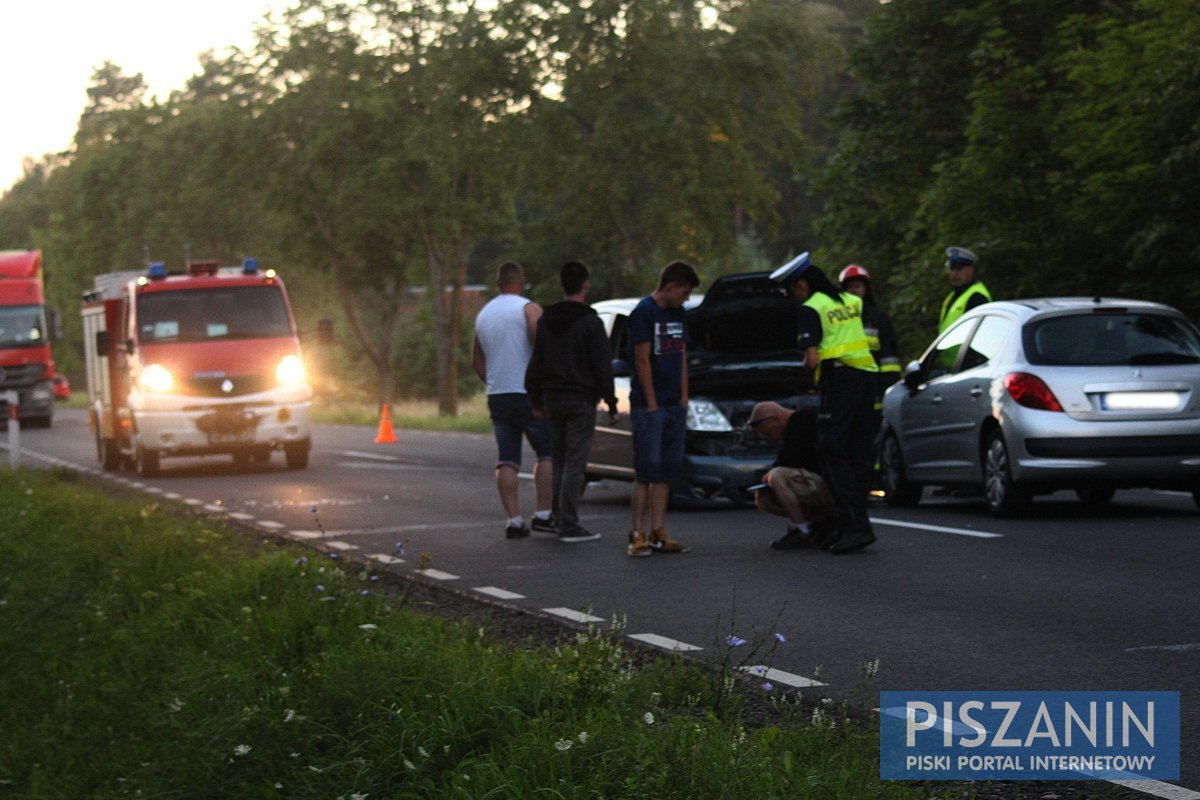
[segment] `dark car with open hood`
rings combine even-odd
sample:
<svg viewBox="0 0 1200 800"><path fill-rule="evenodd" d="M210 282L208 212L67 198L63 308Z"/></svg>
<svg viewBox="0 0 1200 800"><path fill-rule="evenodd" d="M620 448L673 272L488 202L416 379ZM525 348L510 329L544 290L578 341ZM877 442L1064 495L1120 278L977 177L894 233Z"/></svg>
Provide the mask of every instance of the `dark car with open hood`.
<svg viewBox="0 0 1200 800"><path fill-rule="evenodd" d="M746 426L755 403L770 399L790 408L815 407L819 403L812 389L812 376L797 348L797 309L794 301L764 271L720 276L702 296L694 296L685 307L688 336L689 394L684 477L672 486L672 501L703 504L744 504L754 500L746 488L758 483L775 458L779 446ZM629 401L631 366L627 326L628 316L641 298L604 300L593 305L603 322L612 348L616 389L621 417L617 425L610 425L604 408L598 408L595 440L587 470L587 480L613 479L634 480Z"/></svg>

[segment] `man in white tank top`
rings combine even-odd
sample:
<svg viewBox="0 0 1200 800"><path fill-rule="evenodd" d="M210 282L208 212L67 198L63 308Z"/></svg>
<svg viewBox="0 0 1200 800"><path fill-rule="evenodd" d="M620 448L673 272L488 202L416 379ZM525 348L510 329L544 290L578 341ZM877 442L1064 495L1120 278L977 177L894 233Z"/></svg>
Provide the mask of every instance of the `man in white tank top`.
<svg viewBox="0 0 1200 800"><path fill-rule="evenodd" d="M499 453L496 469L496 483L506 516L506 536L511 539L526 536L530 533L521 513L518 480L522 451L522 435L527 439L537 458L533 471L536 499L536 510L532 522L534 529L555 532L550 518L551 500L551 451L549 429L545 420L534 417L531 404L525 389L525 374L531 355L536 326L543 310L538 304L521 295L525 280L523 269L516 262L506 262L498 268L497 283L499 294L485 305L476 316L472 360L475 371L487 386L488 405Z"/></svg>

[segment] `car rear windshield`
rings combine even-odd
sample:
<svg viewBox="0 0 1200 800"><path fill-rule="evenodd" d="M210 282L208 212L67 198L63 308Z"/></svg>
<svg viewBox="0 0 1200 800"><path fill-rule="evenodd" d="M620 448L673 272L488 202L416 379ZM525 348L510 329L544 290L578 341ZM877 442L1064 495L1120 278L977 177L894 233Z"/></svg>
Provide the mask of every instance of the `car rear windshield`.
<svg viewBox="0 0 1200 800"><path fill-rule="evenodd" d="M139 338L142 343L189 342L228 339L286 337L291 335L291 327L284 299L277 285L218 287L146 293L138 296L137 307Z"/></svg>
<svg viewBox="0 0 1200 800"><path fill-rule="evenodd" d="M1178 317L1148 313L1089 313L1053 317L1032 322L1025 327L1023 337L1027 358L1031 364L1072 366L1132 366L1200 363L1200 336L1192 324Z"/></svg>

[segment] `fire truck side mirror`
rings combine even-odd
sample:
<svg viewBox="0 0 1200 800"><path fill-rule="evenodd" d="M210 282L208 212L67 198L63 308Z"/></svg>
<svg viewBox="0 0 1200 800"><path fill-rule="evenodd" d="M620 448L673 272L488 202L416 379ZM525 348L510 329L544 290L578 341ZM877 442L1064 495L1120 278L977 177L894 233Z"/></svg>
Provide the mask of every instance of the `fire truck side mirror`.
<svg viewBox="0 0 1200 800"><path fill-rule="evenodd" d="M107 356L109 347L109 338L107 330L98 330L95 334L95 347L97 355L102 356Z"/></svg>
<svg viewBox="0 0 1200 800"><path fill-rule="evenodd" d="M318 342L322 345L329 346L334 344L334 330L332 320L326 318L318 320L318 326L317 330L318 338Z"/></svg>
<svg viewBox="0 0 1200 800"><path fill-rule="evenodd" d="M51 308L47 310L50 338L51 342L61 341L63 337L63 324L62 317L56 309Z"/></svg>

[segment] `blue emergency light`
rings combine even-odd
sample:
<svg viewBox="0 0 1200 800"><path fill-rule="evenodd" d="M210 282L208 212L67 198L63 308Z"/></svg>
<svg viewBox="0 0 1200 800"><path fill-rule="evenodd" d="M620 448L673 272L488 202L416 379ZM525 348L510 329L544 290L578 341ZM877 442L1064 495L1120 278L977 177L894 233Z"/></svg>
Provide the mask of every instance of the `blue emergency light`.
<svg viewBox="0 0 1200 800"><path fill-rule="evenodd" d="M151 280L158 280L165 279L167 276L165 262L158 261L160 262L150 262L148 275Z"/></svg>
<svg viewBox="0 0 1200 800"><path fill-rule="evenodd" d="M250 275L257 274L259 265L257 258L245 258L243 261L243 274Z"/></svg>

